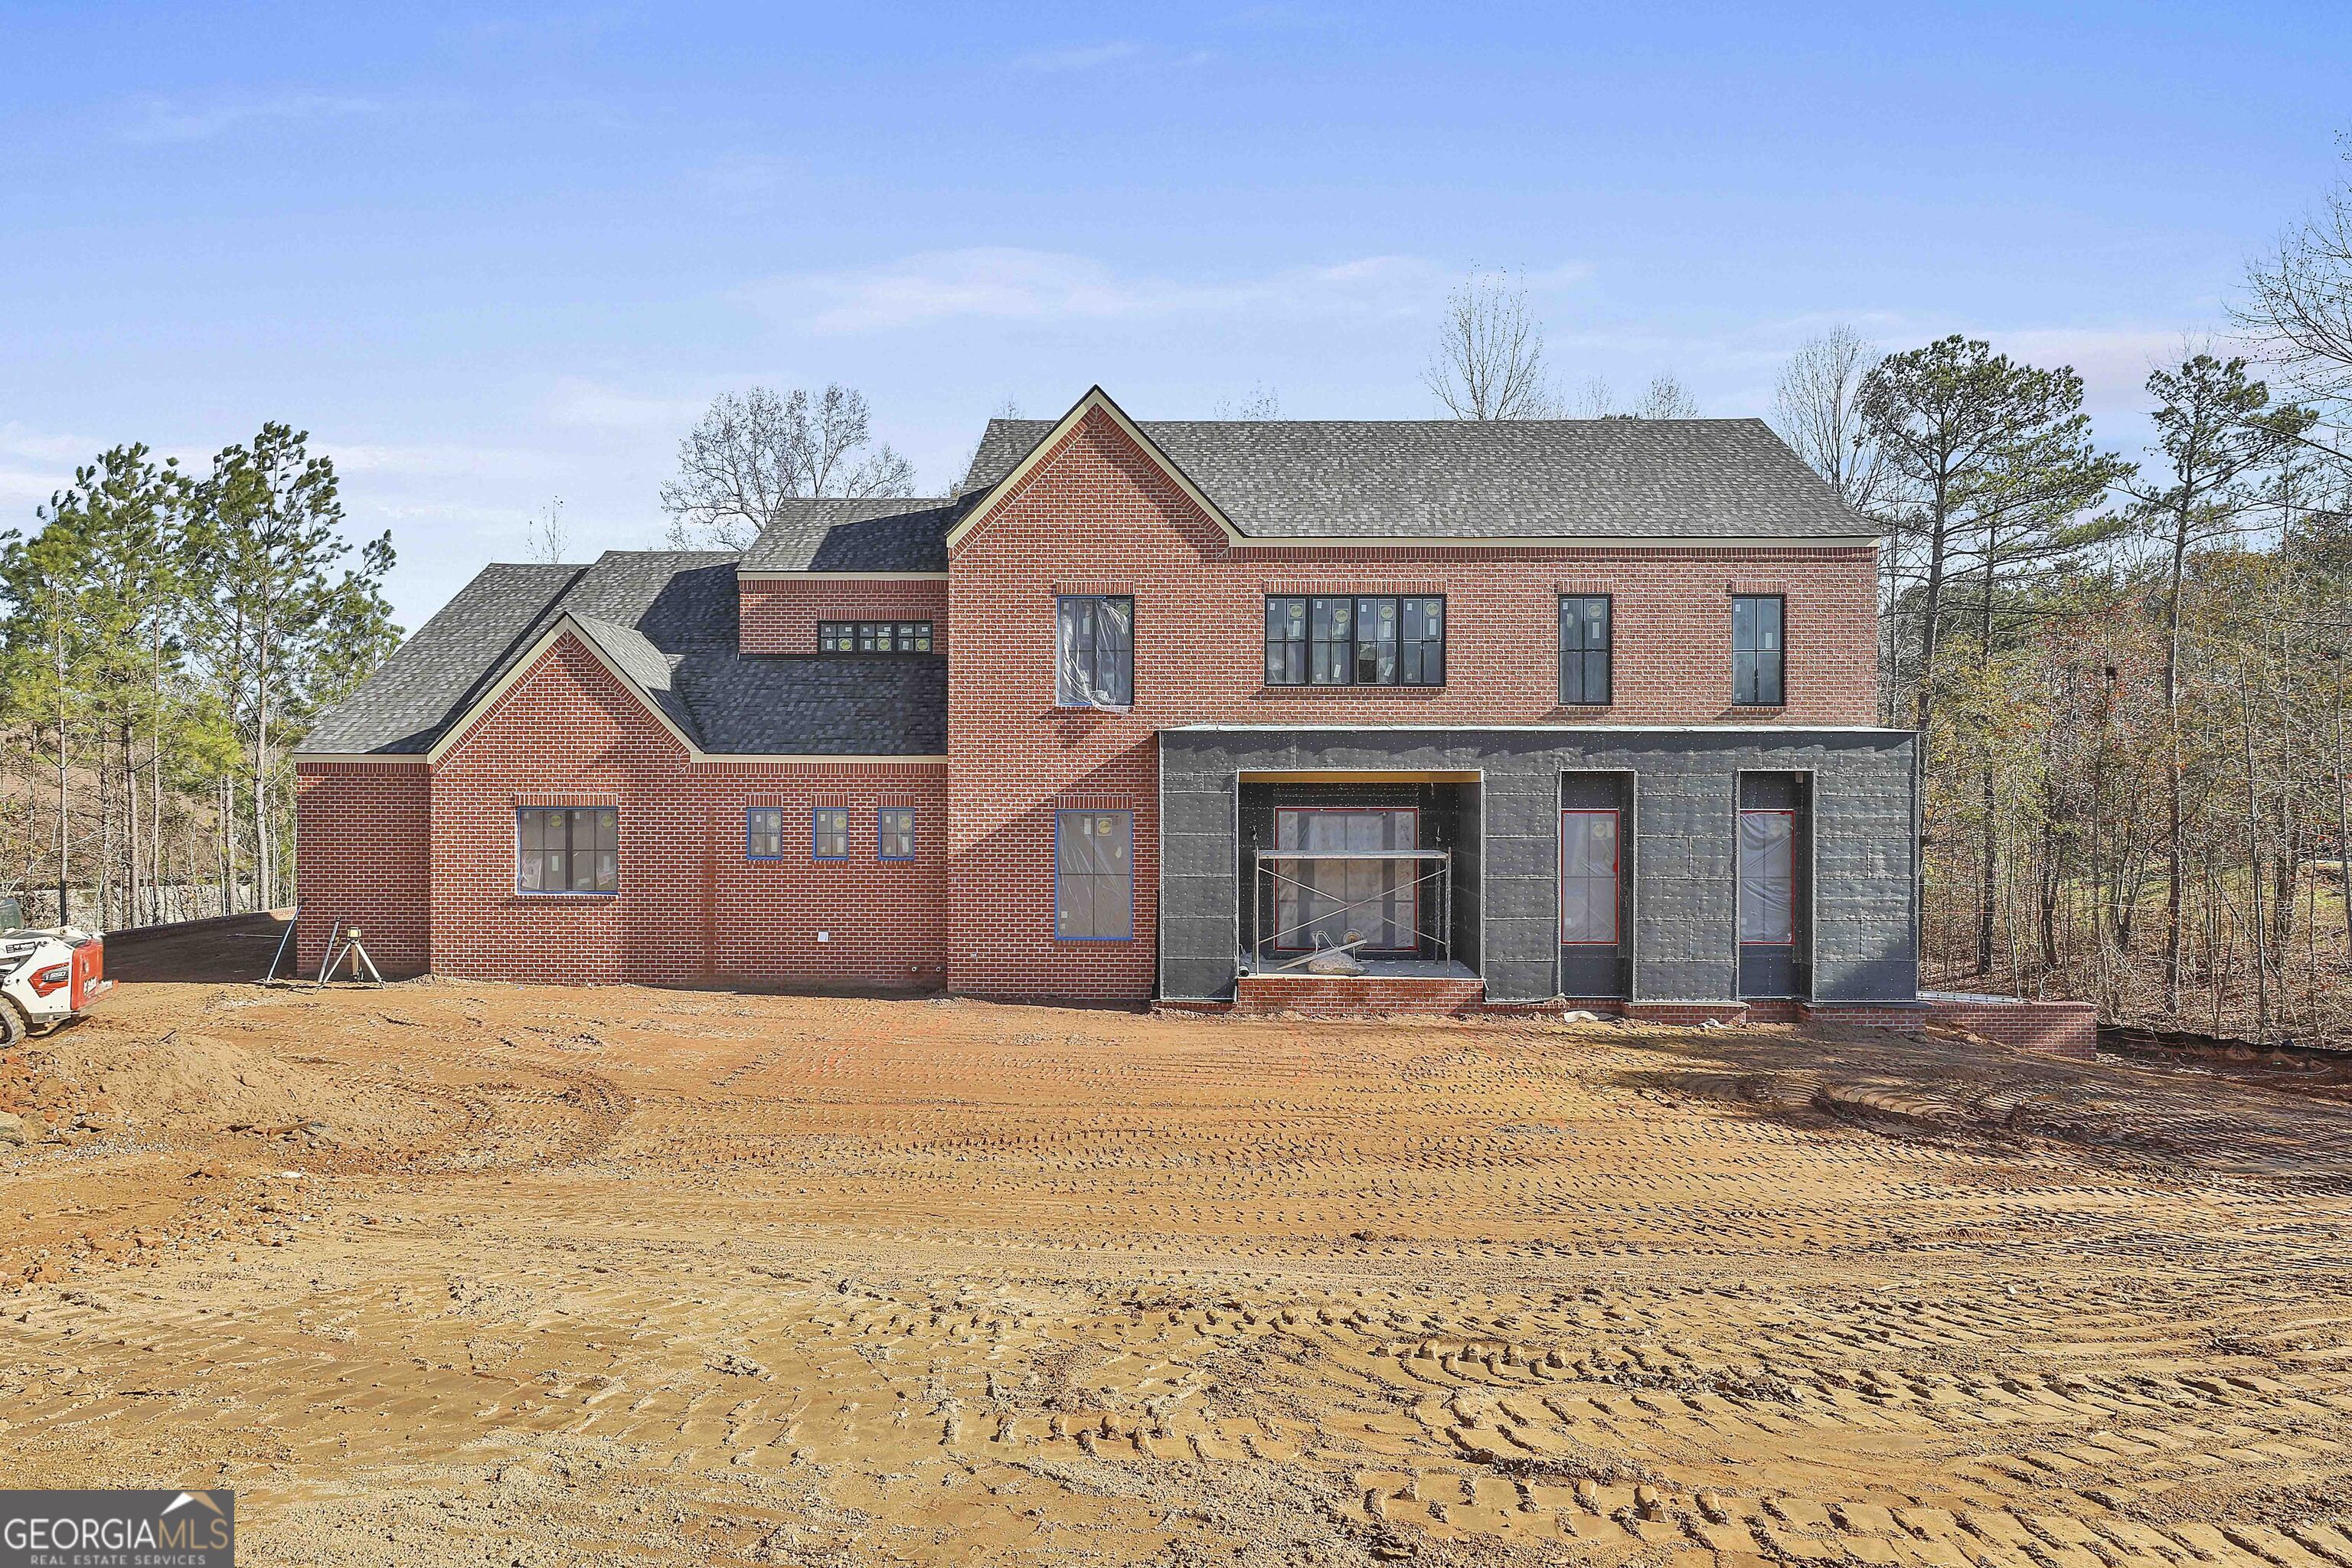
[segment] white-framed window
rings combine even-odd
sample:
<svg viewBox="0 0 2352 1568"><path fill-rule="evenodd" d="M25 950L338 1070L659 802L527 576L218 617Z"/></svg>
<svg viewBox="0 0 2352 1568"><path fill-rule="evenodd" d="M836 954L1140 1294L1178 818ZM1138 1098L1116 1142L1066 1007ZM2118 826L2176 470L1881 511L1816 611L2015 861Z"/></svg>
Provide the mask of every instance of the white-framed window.
<svg viewBox="0 0 2352 1568"><path fill-rule="evenodd" d="M1132 811L1066 809L1055 812L1055 938L1064 941L1130 941L1133 935L1134 876Z"/></svg>
<svg viewBox="0 0 2352 1568"><path fill-rule="evenodd" d="M884 806L877 811L877 856L880 860L911 860L916 858L916 813L914 808L903 806Z"/></svg>
<svg viewBox="0 0 2352 1568"><path fill-rule="evenodd" d="M1562 945L1616 945L1619 935L1620 873L1619 814L1615 809L1570 808L1561 812L1560 927Z"/></svg>
<svg viewBox="0 0 2352 1568"><path fill-rule="evenodd" d="M1056 602L1056 704L1065 707L1130 708L1133 700L1133 600L1124 595L1061 595Z"/></svg>

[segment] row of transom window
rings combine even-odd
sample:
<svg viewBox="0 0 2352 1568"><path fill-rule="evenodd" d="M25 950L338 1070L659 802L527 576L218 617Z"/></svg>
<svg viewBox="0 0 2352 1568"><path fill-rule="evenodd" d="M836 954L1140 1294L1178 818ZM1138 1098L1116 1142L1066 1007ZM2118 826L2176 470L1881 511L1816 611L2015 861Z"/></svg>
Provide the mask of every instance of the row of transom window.
<svg viewBox="0 0 2352 1568"><path fill-rule="evenodd" d="M617 893L619 868L617 811L614 807L524 807L517 811L517 888L523 893ZM813 861L846 861L856 858L849 807L816 805L807 813L807 846ZM792 835L784 807L755 806L744 810L744 857L751 861L782 859ZM875 811L874 858L883 861L910 861L917 858L917 811L911 806L881 806Z"/></svg>
<svg viewBox="0 0 2352 1568"><path fill-rule="evenodd" d="M1446 684L1447 608L1443 595L1296 595L1265 598L1264 670L1266 687L1439 687ZM1057 603L1056 699L1060 705L1124 708L1133 703L1134 602L1125 595L1063 595ZM1740 595L1730 597L1727 649L1733 705L1777 708L1785 704L1785 601L1780 595ZM1565 595L1559 597L1558 643L1559 701L1568 706L1606 706L1613 702L1613 605L1608 595Z"/></svg>

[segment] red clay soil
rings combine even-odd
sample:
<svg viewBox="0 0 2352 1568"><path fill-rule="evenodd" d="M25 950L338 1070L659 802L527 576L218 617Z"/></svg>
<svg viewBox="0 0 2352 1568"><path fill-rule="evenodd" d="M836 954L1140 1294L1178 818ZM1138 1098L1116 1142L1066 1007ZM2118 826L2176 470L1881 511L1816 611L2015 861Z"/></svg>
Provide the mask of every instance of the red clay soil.
<svg viewBox="0 0 2352 1568"><path fill-rule="evenodd" d="M2032 1058L1958 1041L1514 1021L1250 1022L976 1005L415 982L380 991L263 987L205 973L258 973L268 941L207 934L212 955L121 950L125 985L85 1024L6 1055L0 1074L31 1141L0 1150L0 1422L12 1485L234 1486L247 1563L1856 1563L2079 1565L2352 1563L2352 1107L2227 1082Z"/></svg>

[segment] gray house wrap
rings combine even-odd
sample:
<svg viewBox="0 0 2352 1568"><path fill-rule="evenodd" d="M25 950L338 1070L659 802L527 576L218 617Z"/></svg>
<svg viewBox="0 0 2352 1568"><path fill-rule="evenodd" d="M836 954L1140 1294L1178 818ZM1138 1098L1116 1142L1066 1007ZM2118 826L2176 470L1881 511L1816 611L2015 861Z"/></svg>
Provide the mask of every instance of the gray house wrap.
<svg viewBox="0 0 2352 1568"><path fill-rule="evenodd" d="M1722 727L1556 726L1319 728L1203 726L1160 732L1160 991L1171 1000L1230 999L1244 943L1238 787L1242 774L1328 770L1479 774L1482 828L1464 893L1478 921L1477 961L1490 1001L1540 1001L1559 994L1558 819L1564 775L1599 771L1628 774L1633 803L1630 849L1631 998L1638 1002L1719 1001L1738 994L1737 827L1742 773L1800 774L1808 781L1810 862L1801 881L1809 995L1821 1002L1908 1003L1916 999L1914 739L1910 732L1878 729Z"/></svg>

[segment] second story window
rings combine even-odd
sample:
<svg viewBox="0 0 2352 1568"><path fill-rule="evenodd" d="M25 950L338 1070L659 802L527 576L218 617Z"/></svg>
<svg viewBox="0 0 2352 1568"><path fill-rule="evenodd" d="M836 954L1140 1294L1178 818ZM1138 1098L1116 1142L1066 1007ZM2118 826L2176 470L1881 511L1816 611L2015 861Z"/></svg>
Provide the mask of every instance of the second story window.
<svg viewBox="0 0 2352 1568"><path fill-rule="evenodd" d="M1612 601L1608 595L1562 595L1559 600L1559 701L1564 705L1609 705L1612 701Z"/></svg>
<svg viewBox="0 0 2352 1568"><path fill-rule="evenodd" d="M1090 707L1125 710L1132 705L1133 603L1130 597L1108 595L1063 595L1057 600L1056 705L1066 707Z"/></svg>
<svg viewBox="0 0 2352 1568"><path fill-rule="evenodd" d="M933 622L922 621L826 621L819 623L820 651L830 653L930 653L933 647Z"/></svg>
<svg viewBox="0 0 2352 1568"><path fill-rule="evenodd" d="M1736 706L1781 706L1784 701L1784 601L1780 595L1738 595L1732 599L1733 701Z"/></svg>
<svg viewBox="0 0 2352 1568"><path fill-rule="evenodd" d="M1265 676L1267 686L1444 685L1445 678L1445 614L1443 597L1407 595L1276 595L1265 601Z"/></svg>

